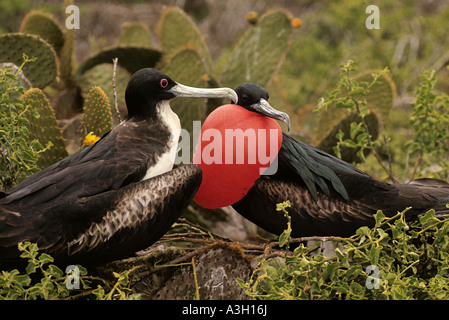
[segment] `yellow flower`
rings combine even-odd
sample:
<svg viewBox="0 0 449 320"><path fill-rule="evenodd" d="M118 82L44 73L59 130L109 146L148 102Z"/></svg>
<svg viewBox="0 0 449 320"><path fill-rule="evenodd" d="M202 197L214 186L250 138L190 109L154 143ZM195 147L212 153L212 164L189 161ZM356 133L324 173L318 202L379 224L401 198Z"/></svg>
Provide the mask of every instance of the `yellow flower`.
<svg viewBox="0 0 449 320"><path fill-rule="evenodd" d="M90 132L85 138L83 144L86 146L92 145L93 144L97 142L97 141L101 138L92 133L94 132Z"/></svg>
<svg viewBox="0 0 449 320"><path fill-rule="evenodd" d="M252 11L248 13L246 17L247 22L249 22L251 24L256 24L258 19L258 14L256 12Z"/></svg>
<svg viewBox="0 0 449 320"><path fill-rule="evenodd" d="M202 77L202 79L204 82L208 82L210 79L209 75L208 74L204 74Z"/></svg>
<svg viewBox="0 0 449 320"><path fill-rule="evenodd" d="M293 20L292 18L291 24L293 28L297 28L301 26L302 25L302 21L298 18L294 18Z"/></svg>

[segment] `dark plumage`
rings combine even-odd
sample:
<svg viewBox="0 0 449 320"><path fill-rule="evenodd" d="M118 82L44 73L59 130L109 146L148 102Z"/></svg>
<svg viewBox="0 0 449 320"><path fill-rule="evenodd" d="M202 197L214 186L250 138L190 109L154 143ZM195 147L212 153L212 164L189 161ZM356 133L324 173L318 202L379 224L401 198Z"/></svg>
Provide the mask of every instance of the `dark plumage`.
<svg viewBox="0 0 449 320"><path fill-rule="evenodd" d="M380 209L385 215L390 216L409 207L413 207L407 213L407 217L412 218L425 213L432 208L436 210L436 215L442 217L449 214L449 209L445 207L449 200L449 184L439 180L429 179L418 181L412 184L391 184L376 180L353 166L335 157L295 139L283 133L283 141L278 157L278 171L272 176L261 176L243 199L232 205L240 214L264 229L275 234L280 234L286 227L286 219L275 209L277 203L290 200L292 207L288 210L292 219L292 237L311 236L351 236L360 226L372 226L374 222L373 215ZM236 89L239 99L239 104L245 104L248 109L256 112L261 100L265 104L269 94L261 87L253 84L246 84ZM282 117L278 114L272 117L288 122L286 116Z"/></svg>
<svg viewBox="0 0 449 320"><path fill-rule="evenodd" d="M236 98L235 91L226 88L212 89L191 88L177 83L161 72L154 69L141 69L133 75L128 84L125 97L128 110L128 118L94 144L51 166L31 176L9 191L0 198L0 262L13 262L18 259L17 242L28 241L37 243L39 248L52 255L59 261L75 263L99 263L129 256L135 252L150 245L163 235L191 201L201 182L201 169L194 165L188 165L172 170L180 126L178 117L170 109L168 101L176 96Z"/></svg>

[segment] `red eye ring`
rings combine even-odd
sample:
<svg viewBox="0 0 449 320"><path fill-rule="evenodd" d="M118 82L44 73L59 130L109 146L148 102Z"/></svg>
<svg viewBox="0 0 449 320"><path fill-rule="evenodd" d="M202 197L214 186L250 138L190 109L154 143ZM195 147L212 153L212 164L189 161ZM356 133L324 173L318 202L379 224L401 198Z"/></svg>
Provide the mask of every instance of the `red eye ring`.
<svg viewBox="0 0 449 320"><path fill-rule="evenodd" d="M161 79L160 84L161 88L165 88L167 87L169 82L168 81L168 80L164 78L165 79Z"/></svg>

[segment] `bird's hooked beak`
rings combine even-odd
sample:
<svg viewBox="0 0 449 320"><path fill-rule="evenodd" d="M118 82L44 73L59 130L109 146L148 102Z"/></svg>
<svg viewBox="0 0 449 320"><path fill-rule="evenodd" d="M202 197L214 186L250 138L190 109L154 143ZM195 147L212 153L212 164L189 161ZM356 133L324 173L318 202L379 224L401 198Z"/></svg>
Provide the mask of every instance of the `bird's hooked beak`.
<svg viewBox="0 0 449 320"><path fill-rule="evenodd" d="M285 113L278 110L274 108L269 104L267 100L261 98L260 101L249 106L250 109L255 112L271 118L279 120L283 122L287 125L288 131L290 130L290 120L289 115Z"/></svg>
<svg viewBox="0 0 449 320"><path fill-rule="evenodd" d="M176 83L176 85L172 87L169 91L177 97L182 97L205 98L224 98L231 99L235 103L237 103L238 97L235 91L232 89L224 87L222 88L199 88L187 86L182 84Z"/></svg>

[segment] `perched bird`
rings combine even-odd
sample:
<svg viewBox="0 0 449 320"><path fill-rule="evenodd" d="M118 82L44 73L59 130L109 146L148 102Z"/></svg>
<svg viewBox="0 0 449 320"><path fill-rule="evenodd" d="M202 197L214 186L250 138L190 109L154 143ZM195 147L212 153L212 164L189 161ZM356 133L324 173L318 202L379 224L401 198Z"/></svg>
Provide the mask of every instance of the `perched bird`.
<svg viewBox="0 0 449 320"><path fill-rule="evenodd" d="M203 89L190 87L177 83L160 71L146 67L133 74L126 88L125 97L128 113L128 118L106 134L96 143L29 177L0 197L0 262L14 262L19 258L18 242L30 241L36 243L40 249L52 255L56 261L71 263L99 263L127 257L157 241L169 228L191 201L201 182L201 169L195 165L187 165L173 169L180 130L180 119L170 108L169 100L178 97L227 98L236 101L237 97L233 90L227 88Z"/></svg>
<svg viewBox="0 0 449 320"><path fill-rule="evenodd" d="M279 235L286 229L287 219L276 210L276 204L289 200L292 207L288 209L292 222L292 237L315 236L352 236L360 226L374 226L373 215L380 209L387 216L392 216L408 207L412 207L406 214L410 219L425 213L430 209L435 209L437 216L442 217L449 214L449 210L446 206L449 201L449 184L440 180L431 179L419 180L409 184L392 184L375 179L351 165L333 156L282 133L282 144L278 153L275 173L270 175L261 175L252 185L242 199L232 204L233 208L246 218L267 231ZM289 126L289 119L287 115L272 108L268 103L269 93L257 84L244 84L236 89L240 106L261 115L283 121ZM236 189L240 182L237 176L233 182ZM240 124L245 119L238 119ZM218 175L213 179L220 179Z"/></svg>

